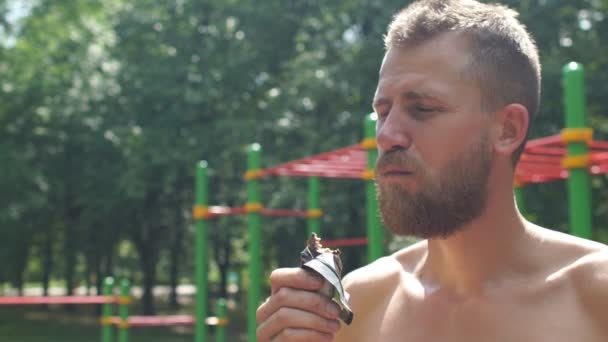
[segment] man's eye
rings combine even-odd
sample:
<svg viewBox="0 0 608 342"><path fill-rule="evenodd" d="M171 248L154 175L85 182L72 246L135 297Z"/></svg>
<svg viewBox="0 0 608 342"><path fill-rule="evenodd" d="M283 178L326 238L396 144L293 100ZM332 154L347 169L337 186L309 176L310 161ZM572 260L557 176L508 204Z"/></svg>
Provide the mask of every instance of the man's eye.
<svg viewBox="0 0 608 342"><path fill-rule="evenodd" d="M418 106L414 109L417 110L415 111L428 113L430 112L434 112L435 110L435 109L431 107Z"/></svg>

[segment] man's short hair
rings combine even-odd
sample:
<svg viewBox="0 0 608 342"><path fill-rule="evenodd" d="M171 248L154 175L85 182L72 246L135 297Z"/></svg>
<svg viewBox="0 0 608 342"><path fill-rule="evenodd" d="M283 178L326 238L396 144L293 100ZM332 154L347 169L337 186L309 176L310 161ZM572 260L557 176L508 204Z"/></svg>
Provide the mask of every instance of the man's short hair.
<svg viewBox="0 0 608 342"><path fill-rule="evenodd" d="M385 40L386 48L415 46L443 33L450 32L461 34L469 41L471 48L471 61L464 73L478 82L482 93L482 101L481 106L484 111L491 112L511 103L518 103L526 107L530 116L530 126L538 110L540 99L540 64L536 45L523 24L517 20L517 12L499 4L485 4L470 0L421 0L413 3L396 15L390 25ZM528 137L529 129L524 141L513 154L513 164L517 164Z"/></svg>

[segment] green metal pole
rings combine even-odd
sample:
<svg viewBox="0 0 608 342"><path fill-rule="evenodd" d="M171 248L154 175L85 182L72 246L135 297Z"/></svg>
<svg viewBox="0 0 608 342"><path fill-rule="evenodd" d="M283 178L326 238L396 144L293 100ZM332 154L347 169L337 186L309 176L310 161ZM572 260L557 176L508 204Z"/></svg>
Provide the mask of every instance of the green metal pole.
<svg viewBox="0 0 608 342"><path fill-rule="evenodd" d="M568 180L570 225L572 234L584 238L590 239L592 235L591 210L591 195L590 176L587 167L571 168ZM584 70L582 65L575 62L570 62L564 66L563 71L566 114L566 128L587 128L585 100ZM588 155L588 145L584 142L570 142L567 147L569 157L573 156Z"/></svg>
<svg viewBox="0 0 608 342"><path fill-rule="evenodd" d="M384 232L378 214L378 207L375 188L375 180L369 176L366 181L366 196L367 218L368 252L368 257L370 263L384 255ZM371 141L375 142L376 134L376 126L377 114L371 113L366 116L364 126L364 134L366 141ZM374 170L375 165L378 154L375 144L371 144L367 147L368 156L368 160L367 164L368 170Z"/></svg>
<svg viewBox="0 0 608 342"><path fill-rule="evenodd" d="M219 298L216 304L217 316L219 320L216 332L216 338L215 342L226 342L226 326L228 322L227 320L226 307L226 300L223 298Z"/></svg>
<svg viewBox="0 0 608 342"><path fill-rule="evenodd" d="M196 221L195 254L196 297L195 315L196 317L195 330L195 342L207 342L207 328L205 321L207 316L208 298L208 265L207 261L208 251L208 228L204 215L199 217L195 217ZM203 212L207 209L208 199L208 165L206 161L201 161L196 165L195 204L195 214L199 211Z"/></svg>
<svg viewBox="0 0 608 342"><path fill-rule="evenodd" d="M517 206L517 208L522 216L526 217L526 209L524 191L524 187L521 185L515 185L514 190L515 198Z"/></svg>
<svg viewBox="0 0 608 342"><path fill-rule="evenodd" d="M130 300L130 282L126 279L122 279L120 285L120 290L119 311L120 321L118 333L118 342L128 342L129 336L128 311L129 313L128 307Z"/></svg>
<svg viewBox="0 0 608 342"><path fill-rule="evenodd" d="M247 181L247 192L248 202L246 207L247 211L249 242L249 277L248 300L248 314L247 319L248 325L248 342L256 342L256 330L257 326L256 319L256 310L260 302L261 282L261 250L260 213L261 205L260 201L259 186L257 177L250 177ZM259 144L255 143L248 148L248 173L253 174L260 169L260 158L262 149Z"/></svg>
<svg viewBox="0 0 608 342"><path fill-rule="evenodd" d="M101 337L101 342L112 342L112 327L111 323L112 309L112 303L103 303L102 306L102 315L101 322L102 326ZM113 292L114 283L114 279L111 277L106 277L104 281L103 292L103 296L112 296Z"/></svg>
<svg viewBox="0 0 608 342"><path fill-rule="evenodd" d="M318 177L308 177L308 208L309 212L308 223L308 238L314 233L321 234L320 229L320 218L313 213L318 213L320 210L320 184Z"/></svg>

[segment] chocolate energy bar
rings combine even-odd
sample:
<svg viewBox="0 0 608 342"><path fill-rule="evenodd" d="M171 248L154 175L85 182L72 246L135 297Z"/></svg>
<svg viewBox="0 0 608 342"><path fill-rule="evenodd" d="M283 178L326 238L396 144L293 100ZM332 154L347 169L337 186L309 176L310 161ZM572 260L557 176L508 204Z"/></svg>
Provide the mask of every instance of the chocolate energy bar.
<svg viewBox="0 0 608 342"><path fill-rule="evenodd" d="M300 253L301 263L301 267L312 271L322 276L325 280L323 287L318 292L330 298L340 306L341 310L339 317L344 323L349 324L351 323L354 315L348 304L349 293L345 292L341 282L341 275L343 266L340 257L340 251L328 248L324 248L321 243L321 240L314 232L307 241L306 248Z"/></svg>

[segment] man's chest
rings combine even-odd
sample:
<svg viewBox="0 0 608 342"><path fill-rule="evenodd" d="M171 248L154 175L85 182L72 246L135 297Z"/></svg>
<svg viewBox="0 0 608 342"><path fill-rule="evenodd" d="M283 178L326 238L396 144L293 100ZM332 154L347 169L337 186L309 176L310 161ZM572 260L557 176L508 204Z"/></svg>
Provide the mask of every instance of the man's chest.
<svg viewBox="0 0 608 342"><path fill-rule="evenodd" d="M425 341L490 341L494 342L509 341L549 341L553 342L568 341L595 341L593 323L588 321L574 296L568 293L557 293L553 295L531 296L498 296L492 299L456 301L444 300L433 298L426 300L414 300L396 296L385 302L384 308L378 307L368 321L369 333L363 341L405 341L410 342Z"/></svg>

